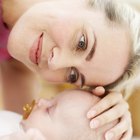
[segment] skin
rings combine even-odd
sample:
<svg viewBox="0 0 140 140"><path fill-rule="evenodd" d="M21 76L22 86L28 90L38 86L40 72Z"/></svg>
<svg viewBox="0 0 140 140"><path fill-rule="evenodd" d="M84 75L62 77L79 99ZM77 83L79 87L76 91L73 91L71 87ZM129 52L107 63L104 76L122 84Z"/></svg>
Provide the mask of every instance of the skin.
<svg viewBox="0 0 140 140"><path fill-rule="evenodd" d="M33 21L35 19L34 12L40 10L37 8L41 8L40 12L42 11L42 7L39 5L35 5L38 7L32 7L36 4L42 4L39 2L45 2L49 0L29 0L31 1L25 0L20 1L18 0L3 0L3 8L5 12L3 14L3 18L6 23L10 29L15 25L10 38L9 42L11 42L9 49L11 52L11 54L22 61L34 71L38 72L49 81L58 82L65 82L66 79L64 78L67 72L71 68L62 68L62 65L59 65L59 69L54 70L54 66L58 66L51 63L51 68L50 66L48 70L48 66L47 61L45 67L40 68L29 61L27 54L31 45L38 35L40 35L40 32L45 31L46 24L44 20L48 23L51 22L55 24L52 20L44 18L39 15L40 19L35 22L37 27L33 28L27 28L26 27L32 26L32 24L27 25L24 20L32 21L31 20L32 19L28 17L29 15L33 17ZM98 72L94 74L94 78L92 73L90 76L89 74L90 78L87 82L88 76L86 80L86 84L91 81L95 86L98 83L106 85L108 83L115 80L122 74L128 62L129 53L129 32L126 25L125 27L121 26L116 26L116 24L114 29L106 24L102 28L106 33L105 37L100 34L100 47L95 48L105 48L100 53L98 49L98 54L94 55L94 59L99 58L95 60L100 60L101 53L103 52L109 53L110 58L107 57L102 58L100 62L104 62L102 65L97 64L95 65L87 65L91 68L95 68L92 66L99 66L98 68L102 67L106 70L108 70L110 76L102 75L106 76L107 80L98 78L96 74L100 74L98 73L102 71L97 71L97 69L91 71L88 67L89 72ZM114 120L121 117L122 119L119 124L107 132L106 138L110 132L113 133L113 137L120 136L125 132L128 132L123 137L129 140L132 134L131 121L130 113L128 111L128 107L127 103L123 99L120 93L112 92L106 96L99 102L95 106L91 108L87 115L91 121L89 126L95 126L93 122L97 121L99 122L96 128ZM96 24L91 26L93 27L98 24L102 25L105 21L106 22L104 14L98 11L93 12L87 10L80 0L80 5L77 0L76 3L74 1L75 8L70 6L74 5L70 2L68 7L73 8L73 10L69 10L69 14L65 11L67 16L65 18L71 17L73 19L70 23L70 29L75 29L75 25L73 21L77 18L75 14L71 13L71 11L75 11L80 17L81 15L77 10L78 5L80 9L82 7L81 13L83 13L82 18L79 17L76 22L78 23L80 21L85 23L85 13L90 13L89 17L95 16L92 20L97 18L95 15L98 15L100 17L99 23L96 20L94 21ZM60 37L54 33L50 27L49 35L53 40L49 41L49 40L45 38L45 42L50 43L52 46L54 38L57 42L61 41L61 42L68 46L62 48L64 52L66 51L73 56L71 59L75 58L76 61L71 61L68 65L72 62L79 64L91 64L91 62L85 62L85 57L88 50L85 52L76 52L73 54L69 49L68 38L64 43L63 38L58 40L55 38ZM56 12L54 13L51 10L56 3L54 5L50 3L41 3L48 7L46 14L54 14L55 18L59 26L55 25L57 32L61 29L61 22L64 21L64 16L61 17L61 14L58 14L61 20L58 20ZM105 93L104 87L98 87L93 90L93 94L100 95ZM113 63L113 71L109 72L109 71L112 66L111 64L107 68L105 64L109 64L111 57L115 59L112 59ZM43 49L47 52L43 58L46 62L46 55L48 52L47 50L49 45ZM75 84L80 85L82 81L78 80ZM105 51L109 48L111 48L114 47L113 52L110 52L113 50ZM61 6L68 5L65 1ZM62 13L59 8L60 6L58 6L58 13ZM25 26L26 30L21 31L19 28L23 29ZM101 42L106 38L107 42ZM61 7L62 11L66 9L63 7ZM42 26L37 22L43 23L43 26ZM99 25L97 29L98 32L100 30ZM61 30L59 33L65 35ZM108 41L107 48L104 47ZM116 31L117 39L114 35ZM48 29L45 35L48 35ZM22 46L17 43L23 43ZM120 114L116 114L115 112L120 112ZM70 33L68 37L72 34L71 30ZM113 39L115 43L110 41ZM114 45L120 42L118 45L114 46ZM109 62L106 62L103 60L108 60ZM114 72L114 76L112 76L112 72ZM28 39L26 38L28 32ZM85 66L83 69L87 70ZM92 34L94 38L95 34ZM124 47L120 47L121 44ZM113 54L114 50L115 52L114 56ZM18 52L20 55L22 56L18 56ZM83 70L80 68L80 72ZM73 14L72 17L69 15ZM91 21L90 17L89 24ZM26 13L25 11L29 9ZM20 20L17 22L18 18ZM23 39L17 37L19 36ZM82 67L84 66L80 65L82 69ZM43 6L45 8L44 11L47 9ZM38 13L35 14L38 16ZM22 54L19 52L22 51ZM117 57L115 54L118 54ZM11 15L9 18L9 14ZM19 24L21 21L21 25ZM118 52L120 49L120 53ZM80 59L78 60L78 56ZM111 110L107 110L111 108ZM100 115L96 117L96 115ZM11 5L13 6L6 6ZM75 56L72 55L76 54ZM25 25L22 24L25 23ZM62 63L64 59L63 58Z"/></svg>
<svg viewBox="0 0 140 140"><path fill-rule="evenodd" d="M104 132L115 124L113 123L105 126L96 130L97 131L90 130L88 125L88 121L86 117L86 113L88 109L99 101L99 98L89 93L85 93L84 91L73 90L71 91L66 91L62 93L61 93L56 97L53 99L49 100L45 99L41 99L37 101L36 105L33 110L29 117L24 121L21 123L25 131L26 131L31 128L36 128L40 130L47 139L56 140L54 139L60 140L58 139L62 140L69 137L69 136L73 135L73 136L84 131L84 132L91 133L97 138L95 139L104 139Z"/></svg>
<svg viewBox="0 0 140 140"><path fill-rule="evenodd" d="M7 59L9 60L1 60L0 65L0 79L1 89L3 105L3 109L10 110L14 112L22 113L22 111L21 111L24 104L28 102L34 98L36 93L37 93L39 83L37 79L35 74L32 72L24 65L20 62L12 58ZM5 34L4 31L7 33L6 29L4 29L4 28L1 22L1 18L0 21L0 35L1 39L0 40L6 40L7 40L6 36L2 37L3 34ZM0 0L0 14L3 13L0 16L0 17L2 16L6 13L5 10L3 3L6 0ZM4 43L3 41L1 42L0 43L0 47L5 47L6 49L6 42ZM15 18L14 14L10 14L10 20L15 19ZM12 6L9 6L9 4L7 4L8 7L13 8ZM21 13L19 12L14 12L17 13ZM12 9L9 10L13 11ZM1 30L2 27L3 30ZM20 95L19 93L20 90ZM2 6L1 4L2 2ZM16 9L18 9L17 7ZM8 18L9 16L6 18ZM4 20L3 18L2 20ZM17 105L18 103L18 107ZM1 9L2 8L4 9ZM35 86L36 85L38 86Z"/></svg>
<svg viewBox="0 0 140 140"><path fill-rule="evenodd" d="M22 113L22 109L24 104L25 104L34 98L37 92L38 90L39 92L39 83L35 74L32 72L20 62L13 59L10 59L10 61L4 61L1 63L0 64L0 80L2 87L1 86L2 91L2 95L3 107L4 109L19 113ZM17 105L18 103L18 107Z"/></svg>
<svg viewBox="0 0 140 140"><path fill-rule="evenodd" d="M33 70L41 74L47 81L54 82L68 82L68 76L71 72L71 67L75 67L80 75L75 84L77 85L81 85L81 73L85 78L85 85L106 85L110 84L118 79L123 73L128 63L129 57L129 53L130 49L128 46L130 45L129 38L129 31L126 27L117 25L114 26L109 24L108 23L103 13L99 11L86 8L84 2L75 1L68 2L63 0L60 5L60 1L51 2L45 2L39 3L28 9L18 21L15 25L12 31L10 36L8 48L11 55L25 64ZM30 49L34 41L42 32L44 33L43 38L43 42L41 56L38 66L30 61L29 56ZM87 49L78 51L78 44L81 39L83 34L87 37L88 42ZM87 57L92 47L95 47L95 51L92 58L90 60L86 60ZM101 32L106 33L101 35ZM73 2L74 2L75 6L73 6ZM79 12L78 9L82 9ZM76 12L78 14L73 14Z"/></svg>

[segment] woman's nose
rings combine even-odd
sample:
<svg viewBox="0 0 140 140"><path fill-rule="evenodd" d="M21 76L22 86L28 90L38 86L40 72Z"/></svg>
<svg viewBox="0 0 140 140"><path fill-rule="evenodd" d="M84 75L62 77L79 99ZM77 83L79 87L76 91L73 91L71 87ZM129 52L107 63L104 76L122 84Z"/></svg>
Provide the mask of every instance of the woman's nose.
<svg viewBox="0 0 140 140"><path fill-rule="evenodd" d="M76 66L78 62L76 59L76 57L74 57L71 53L66 50L60 50L60 49L56 47L56 48L53 49L53 53L52 58L48 60L48 63L49 69L54 70L55 70L71 67L76 67Z"/></svg>

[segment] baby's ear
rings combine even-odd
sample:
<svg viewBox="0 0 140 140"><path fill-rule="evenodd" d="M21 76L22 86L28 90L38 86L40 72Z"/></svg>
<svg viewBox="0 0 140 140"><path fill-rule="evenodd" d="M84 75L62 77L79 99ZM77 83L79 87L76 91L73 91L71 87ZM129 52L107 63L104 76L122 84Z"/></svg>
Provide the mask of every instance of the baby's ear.
<svg viewBox="0 0 140 140"><path fill-rule="evenodd" d="M26 131L26 134L33 140L46 140L45 136L40 132L41 131L35 128L30 128L30 129Z"/></svg>

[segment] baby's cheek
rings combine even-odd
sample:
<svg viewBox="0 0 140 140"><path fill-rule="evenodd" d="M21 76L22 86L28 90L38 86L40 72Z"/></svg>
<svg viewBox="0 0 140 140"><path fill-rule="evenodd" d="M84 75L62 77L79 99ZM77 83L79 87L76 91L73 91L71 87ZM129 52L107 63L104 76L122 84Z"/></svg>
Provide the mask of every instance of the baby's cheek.
<svg viewBox="0 0 140 140"><path fill-rule="evenodd" d="M22 119L21 124L24 130L28 130L28 129L33 127L34 128L35 127L36 128L38 124L37 123L36 118L32 117L32 115L30 116L25 120L23 120Z"/></svg>

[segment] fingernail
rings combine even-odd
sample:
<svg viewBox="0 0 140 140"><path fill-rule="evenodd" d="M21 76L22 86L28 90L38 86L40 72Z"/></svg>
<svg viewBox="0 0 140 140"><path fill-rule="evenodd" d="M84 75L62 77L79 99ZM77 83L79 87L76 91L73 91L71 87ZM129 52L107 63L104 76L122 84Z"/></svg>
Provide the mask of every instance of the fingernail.
<svg viewBox="0 0 140 140"><path fill-rule="evenodd" d="M96 111L91 111L87 113L87 118L91 118L95 117L96 113Z"/></svg>
<svg viewBox="0 0 140 140"><path fill-rule="evenodd" d="M107 132L105 136L105 139L108 140L112 140L114 136L115 135L111 132Z"/></svg>
<svg viewBox="0 0 140 140"><path fill-rule="evenodd" d="M94 120L90 122L90 128L94 129L99 127L99 121L98 120Z"/></svg>

